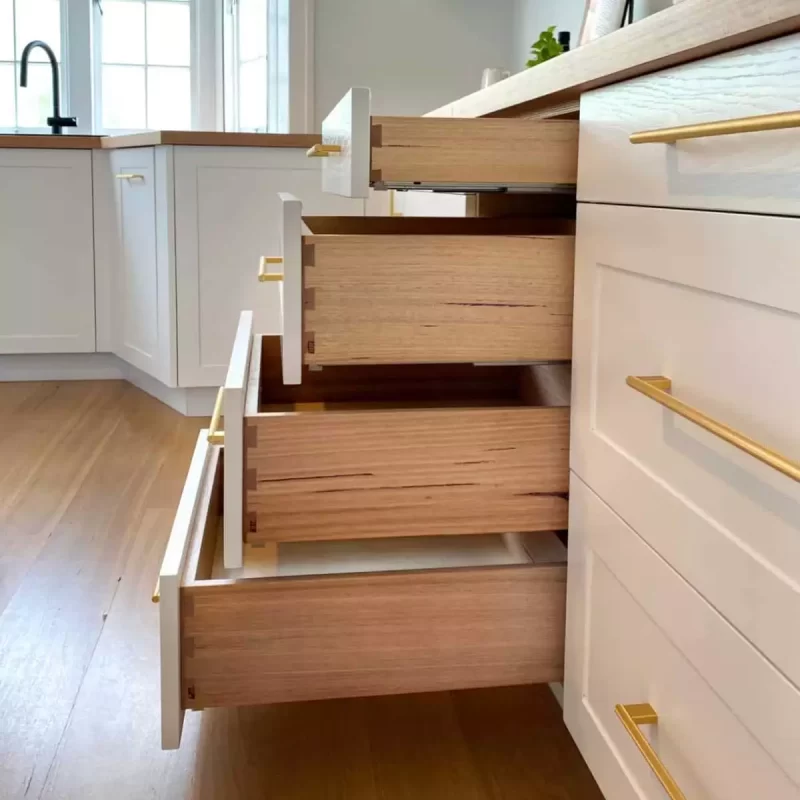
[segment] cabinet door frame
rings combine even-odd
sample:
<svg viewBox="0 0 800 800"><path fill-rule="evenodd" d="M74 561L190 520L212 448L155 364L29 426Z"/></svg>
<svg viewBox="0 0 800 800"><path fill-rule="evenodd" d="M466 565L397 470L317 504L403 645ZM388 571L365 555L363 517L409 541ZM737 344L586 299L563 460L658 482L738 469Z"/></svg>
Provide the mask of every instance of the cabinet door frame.
<svg viewBox="0 0 800 800"><path fill-rule="evenodd" d="M92 169L90 152L77 150L0 149L0 186L6 185L1 175L5 169L33 169L40 175L48 171L68 172L69 200L59 204L58 218L30 220L43 247L39 257L45 259L45 264L27 262L21 252L16 252L13 236L18 230L12 221L5 220L5 235L0 242L0 268L5 275L4 291L8 291L16 312L7 324L14 325L14 319L21 321L20 315L29 315L25 325L27 332L8 330L8 334L0 333L0 354L84 353L96 351L95 309L95 288L92 205ZM26 302L22 279L13 286L14 271L20 269L36 269L38 265L45 273L36 285L36 302ZM26 180L22 191L14 191L10 207L32 201L37 209L41 208L31 193L25 201L24 192L34 192L33 185ZM47 309L53 310L64 325L63 330L53 330L53 315ZM36 317L47 323L48 330L36 330ZM23 229L19 246L23 246L29 229ZM53 188L62 195L64 183Z"/></svg>
<svg viewBox="0 0 800 800"><path fill-rule="evenodd" d="M177 344L174 227L173 158L171 145L162 147L121 149L95 155L95 234L98 259L98 326L104 347L135 367L171 387L177 386ZM156 300L155 310L157 330L154 351L148 353L126 342L124 335L125 304L123 274L125 263L125 240L122 228L123 203L126 189L138 191L149 189L153 192L154 212L153 219L144 223L154 225ZM144 181L116 178L118 174L145 175Z"/></svg>

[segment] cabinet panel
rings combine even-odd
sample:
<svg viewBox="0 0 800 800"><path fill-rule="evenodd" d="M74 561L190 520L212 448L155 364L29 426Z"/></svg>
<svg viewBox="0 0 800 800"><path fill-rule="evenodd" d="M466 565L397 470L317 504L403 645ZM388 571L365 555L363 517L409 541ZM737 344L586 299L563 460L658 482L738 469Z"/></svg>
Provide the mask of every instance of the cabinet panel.
<svg viewBox="0 0 800 800"><path fill-rule="evenodd" d="M800 324L795 247L800 221L792 218L585 204L579 204L575 283L571 467L697 590L796 684L800 686L800 640L786 634L786 625L800 614L800 486L795 481L629 386L627 376L664 376L670 379L672 397L795 461L800 453L800 432L796 404L800 358L797 347Z"/></svg>
<svg viewBox="0 0 800 800"><path fill-rule="evenodd" d="M224 378L241 310L253 310L255 331L263 333L280 333L279 285L258 283L256 277L260 257L281 252L281 206L278 192L290 192L303 199L309 214L363 215L364 202L323 194L320 187L319 159L307 159L303 150L270 148L220 148L180 147L175 149L176 251L178 310L179 385L184 386L207 386L220 384Z"/></svg>
<svg viewBox="0 0 800 800"><path fill-rule="evenodd" d="M113 198L113 217L106 222L111 242L112 339L114 352L125 360L168 385L175 386L177 381L174 298L174 258L172 237L169 232L173 223L172 176L172 148L162 147L111 151L110 170L104 177L110 185L106 189Z"/></svg>
<svg viewBox="0 0 800 800"><path fill-rule="evenodd" d="M606 797L616 800L663 800L667 795L615 713L615 705L649 704L658 714L657 724L643 724L640 730L686 797L707 800L749 800L760 796L772 800L796 800L800 795L797 749L800 738L800 693L573 473L570 485L570 523L565 680L565 721ZM718 565L706 562L707 570Z"/></svg>
<svg viewBox="0 0 800 800"><path fill-rule="evenodd" d="M10 149L0 151L0 298L0 353L91 352L95 350L95 307L91 165L90 151L78 151Z"/></svg>

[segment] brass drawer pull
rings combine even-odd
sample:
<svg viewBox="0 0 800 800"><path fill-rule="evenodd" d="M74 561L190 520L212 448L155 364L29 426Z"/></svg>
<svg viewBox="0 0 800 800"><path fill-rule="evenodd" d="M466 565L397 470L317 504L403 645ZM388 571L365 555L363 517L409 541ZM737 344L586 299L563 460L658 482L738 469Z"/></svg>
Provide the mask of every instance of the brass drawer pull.
<svg viewBox="0 0 800 800"><path fill-rule="evenodd" d="M307 157L327 157L333 154L337 154L341 153L342 148L340 145L326 144L319 143L312 146L306 153Z"/></svg>
<svg viewBox="0 0 800 800"><path fill-rule="evenodd" d="M207 441L211 444L220 445L224 444L224 431L218 431L222 414L224 395L224 387L220 387L217 396L208 430Z"/></svg>
<svg viewBox="0 0 800 800"><path fill-rule="evenodd" d="M800 483L800 464L746 436L725 424L717 421L669 394L671 387L671 379L661 376L628 376L626 380L627 385L667 408L708 431L792 479Z"/></svg>
<svg viewBox="0 0 800 800"><path fill-rule="evenodd" d="M144 181L145 179L144 175L140 174L130 173L117 173L114 177L119 180L139 181Z"/></svg>
<svg viewBox="0 0 800 800"><path fill-rule="evenodd" d="M639 729L639 725L658 724L658 715L649 703L638 704L624 705L619 704L615 706L616 713L631 738L662 785L670 800L686 800L685 796L646 738Z"/></svg>
<svg viewBox="0 0 800 800"><path fill-rule="evenodd" d="M680 140L775 130L800 127L800 112L785 112L773 114L762 115L660 129L636 132L630 135L631 144L656 143L673 143Z"/></svg>
<svg viewBox="0 0 800 800"><path fill-rule="evenodd" d="M283 264L283 257L261 257L258 272L258 280L261 282L282 281L284 277L283 273L271 273L267 272L267 266L270 264Z"/></svg>

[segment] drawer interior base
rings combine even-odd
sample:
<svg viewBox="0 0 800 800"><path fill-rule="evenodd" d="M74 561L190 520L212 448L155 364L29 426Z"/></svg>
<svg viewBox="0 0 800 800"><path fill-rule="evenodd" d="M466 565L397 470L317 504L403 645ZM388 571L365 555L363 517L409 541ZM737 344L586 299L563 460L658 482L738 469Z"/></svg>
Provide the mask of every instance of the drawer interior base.
<svg viewBox="0 0 800 800"><path fill-rule="evenodd" d="M280 337L262 336L259 347L254 347L254 358L260 358L260 367L249 390L248 414L291 411L299 413L340 410L376 409L559 406L569 405L570 387L570 364L510 365L438 364L337 366L313 370L304 366L301 385L287 385L282 382Z"/></svg>

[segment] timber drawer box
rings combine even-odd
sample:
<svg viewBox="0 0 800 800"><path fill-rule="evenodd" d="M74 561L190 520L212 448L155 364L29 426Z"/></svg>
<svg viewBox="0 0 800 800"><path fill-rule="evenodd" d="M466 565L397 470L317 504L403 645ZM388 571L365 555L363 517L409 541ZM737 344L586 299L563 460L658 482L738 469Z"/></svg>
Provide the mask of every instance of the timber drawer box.
<svg viewBox="0 0 800 800"><path fill-rule="evenodd" d="M280 336L251 336L251 312L243 312L228 381L221 394L225 415L225 455L226 507L224 564L231 567L241 566L243 541L253 544L309 540L520 532L566 529L569 431L569 366L385 365L305 369L301 385L285 386L281 376ZM239 353L247 353L247 368L239 364Z"/></svg>
<svg viewBox="0 0 800 800"><path fill-rule="evenodd" d="M283 366L285 383L299 383L302 366L469 362L564 361L571 357L574 220L551 218L302 217L302 201L283 194L282 254L262 260L261 280L274 278L282 298ZM282 273L270 274L267 262L282 262ZM302 235L303 223L312 234Z"/></svg>
<svg viewBox="0 0 800 800"><path fill-rule="evenodd" d="M575 475L570 488L571 503L565 673L565 721L607 798L615 800L664 800L668 797L711 800L797 800L800 792L800 692ZM707 557L705 569L716 568Z"/></svg>
<svg viewBox="0 0 800 800"><path fill-rule="evenodd" d="M578 122L574 120L528 120L401 117L371 117L370 89L353 87L322 122L322 143L311 148L309 155L323 156L322 185L324 191L350 197L367 198L370 186L378 188L454 190L459 192L502 190L532 192L548 190L575 192L578 155Z"/></svg>
<svg viewBox="0 0 800 800"><path fill-rule="evenodd" d="M580 110L581 139L578 188L578 201L753 212L800 216L800 70L800 34L795 34L582 94Z"/></svg>
<svg viewBox="0 0 800 800"><path fill-rule="evenodd" d="M788 217L580 204L578 212L579 243L576 258L575 338L571 465L573 470L714 607L796 685L800 685L800 637L786 634L800 619L800 423L797 402L800 375L800 273L796 267L800 220Z"/></svg>
<svg viewBox="0 0 800 800"><path fill-rule="evenodd" d="M276 547L248 548L242 569L226 570L221 563L221 520L226 499L222 481L222 447L208 443L206 431L200 433L160 572L162 747L178 747L185 710L339 697L416 692L554 681L562 679L566 585L565 550L553 532L519 536L458 536L360 541L282 543Z"/></svg>

